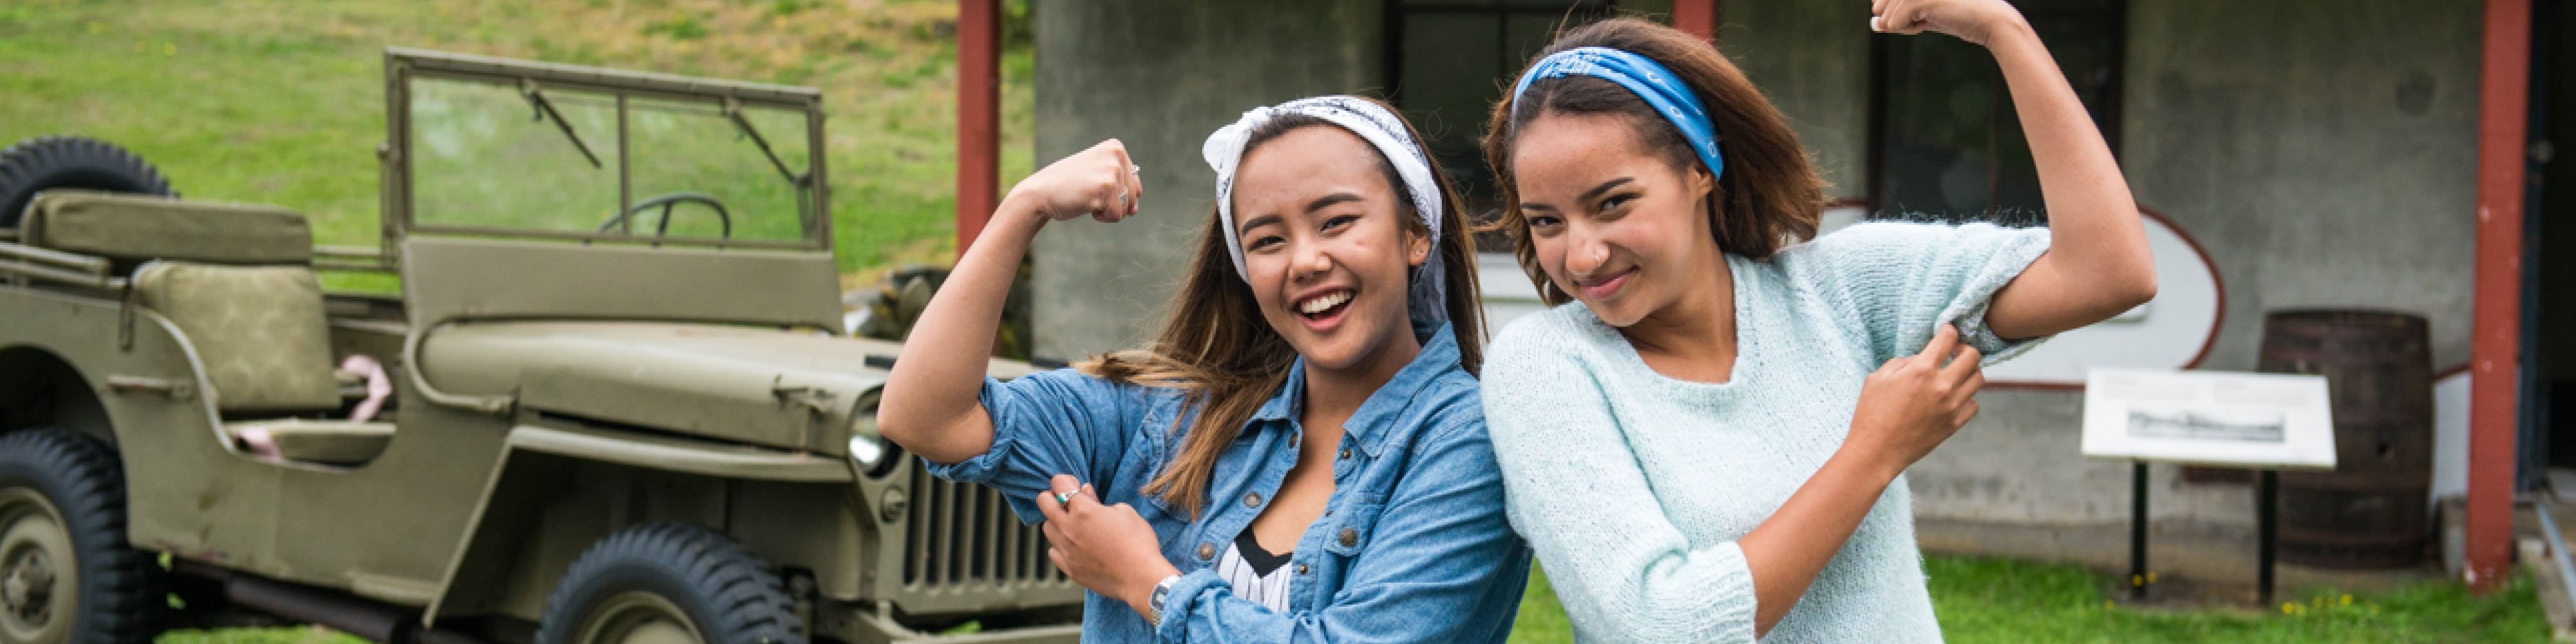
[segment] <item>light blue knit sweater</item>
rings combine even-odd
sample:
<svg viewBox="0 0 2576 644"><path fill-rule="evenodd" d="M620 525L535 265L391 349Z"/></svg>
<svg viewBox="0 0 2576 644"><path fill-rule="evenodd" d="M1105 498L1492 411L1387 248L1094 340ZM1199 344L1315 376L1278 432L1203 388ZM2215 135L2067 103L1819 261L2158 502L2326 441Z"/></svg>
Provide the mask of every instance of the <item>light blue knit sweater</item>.
<svg viewBox="0 0 2576 644"><path fill-rule="evenodd" d="M1731 255L1739 354L1729 382L1712 384L1671 379L1652 371L1619 333L1577 302L1514 321L1492 343L1483 377L1488 423L1506 482L1508 518L1532 543L1582 642L1752 642L1756 600L1752 577L1736 541L1763 522L1833 454L1846 436L1864 378L1887 359L1920 351L1939 322L1954 322L1991 363L2029 345L2000 340L1983 323L1989 298L2047 249L2047 230L1867 222L1782 250L1766 263ZM1909 493L1900 477L1765 642L1936 642L1940 640L1914 538Z"/></svg>

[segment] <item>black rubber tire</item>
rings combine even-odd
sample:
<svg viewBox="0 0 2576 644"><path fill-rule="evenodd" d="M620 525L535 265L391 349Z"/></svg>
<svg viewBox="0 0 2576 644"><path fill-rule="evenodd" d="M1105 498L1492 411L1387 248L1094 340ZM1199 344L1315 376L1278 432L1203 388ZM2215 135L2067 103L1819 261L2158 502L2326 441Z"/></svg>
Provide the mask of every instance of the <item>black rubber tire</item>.
<svg viewBox="0 0 2576 644"><path fill-rule="evenodd" d="M0 437L0 497L10 497L26 489L53 506L72 551L76 606L66 638L45 638L33 644L145 644L154 638L165 601L158 584L161 572L153 557L127 545L127 501L120 459L103 440L74 431L55 428L24 429ZM0 538L0 580L20 570L15 538ZM0 537L15 536L18 524L13 513L0 528ZM13 632L0 629L0 640L15 644L31 644ZM0 610L15 610L15 605L0 604ZM63 618L55 613L47 621Z"/></svg>
<svg viewBox="0 0 2576 644"><path fill-rule="evenodd" d="M661 599L679 612L702 644L807 644L792 601L769 566L728 538L704 527L660 520L619 530L591 547L572 563L548 601L536 640L537 644L618 644L596 640L592 623L612 616L600 614L604 609L615 610L610 601L639 592Z"/></svg>
<svg viewBox="0 0 2576 644"><path fill-rule="evenodd" d="M21 142L0 151L0 228L17 227L30 201L41 191L59 188L73 188L158 195L176 198L178 194L160 172L137 155L110 143L78 136L43 136Z"/></svg>

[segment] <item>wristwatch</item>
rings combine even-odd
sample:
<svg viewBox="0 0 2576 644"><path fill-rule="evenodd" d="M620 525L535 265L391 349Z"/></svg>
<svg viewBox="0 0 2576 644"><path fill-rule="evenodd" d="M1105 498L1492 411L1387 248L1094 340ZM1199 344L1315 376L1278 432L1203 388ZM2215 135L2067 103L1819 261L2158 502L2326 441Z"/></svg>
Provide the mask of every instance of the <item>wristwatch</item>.
<svg viewBox="0 0 2576 644"><path fill-rule="evenodd" d="M1161 617L1164 612L1164 606L1170 594L1172 588L1180 579L1182 575L1176 574L1164 578L1157 583L1150 594L1148 604L1149 611L1148 620L1158 626L1161 622Z"/></svg>

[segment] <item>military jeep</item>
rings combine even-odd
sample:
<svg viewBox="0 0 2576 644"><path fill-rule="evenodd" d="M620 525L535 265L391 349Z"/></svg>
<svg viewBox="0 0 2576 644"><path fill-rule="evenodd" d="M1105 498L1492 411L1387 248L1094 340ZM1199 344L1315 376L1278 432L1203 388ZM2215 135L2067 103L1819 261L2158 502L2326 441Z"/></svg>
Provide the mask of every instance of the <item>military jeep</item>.
<svg viewBox="0 0 2576 644"><path fill-rule="evenodd" d="M993 491L934 480L874 432L876 398L900 345L846 335L833 253L820 94L813 89L398 49L385 54L387 134L381 157L381 247L314 247L307 219L282 207L179 199L148 163L102 141L50 136L0 151L0 643L135 644L168 628L259 621L321 624L385 644L796 644L809 641L1074 641L1081 589L1051 566L1038 530L1018 523ZM400 296L323 291L316 273L398 275ZM991 373L1009 378L1030 368L997 359Z"/></svg>

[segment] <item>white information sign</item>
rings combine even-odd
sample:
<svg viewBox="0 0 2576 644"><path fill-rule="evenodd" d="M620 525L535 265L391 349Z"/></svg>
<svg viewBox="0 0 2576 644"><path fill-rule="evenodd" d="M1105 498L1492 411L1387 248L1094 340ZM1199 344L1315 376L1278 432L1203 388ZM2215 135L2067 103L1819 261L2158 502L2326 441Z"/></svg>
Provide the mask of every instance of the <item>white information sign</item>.
<svg viewBox="0 0 2576 644"><path fill-rule="evenodd" d="M2098 368L2090 370L2086 383L2081 448L2084 456L2265 468L2333 468L2336 457L2327 380L2324 376L2279 374Z"/></svg>

